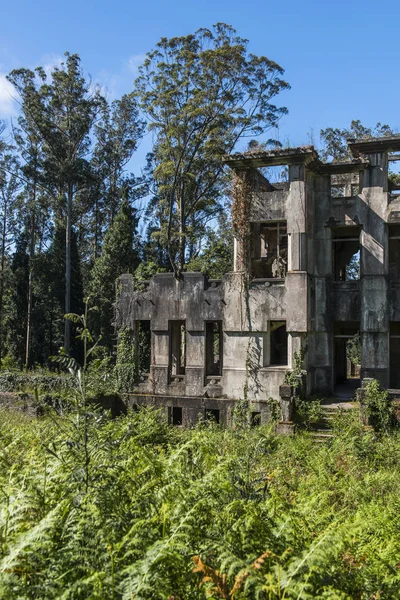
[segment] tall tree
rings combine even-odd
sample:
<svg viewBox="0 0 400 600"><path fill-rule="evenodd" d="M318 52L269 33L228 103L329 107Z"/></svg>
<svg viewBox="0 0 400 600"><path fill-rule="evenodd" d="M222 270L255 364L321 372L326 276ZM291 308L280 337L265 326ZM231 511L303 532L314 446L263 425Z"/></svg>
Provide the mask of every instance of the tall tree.
<svg viewBox="0 0 400 600"><path fill-rule="evenodd" d="M95 144L91 164L93 178L92 185L80 194L81 211L79 220L80 224L80 248L87 265L92 268L95 259L101 254L101 246L105 233L112 223L114 219L123 195L133 202L141 187L141 179L135 177L127 171L127 166L132 157L143 134L145 123L140 119L136 100L133 94L126 94L119 100L114 100L111 104L104 102L101 117L94 128L94 136Z"/></svg>
<svg viewBox="0 0 400 600"><path fill-rule="evenodd" d="M47 185L54 191L54 211L64 219L66 236L65 245L65 313L71 313L71 248L74 200L79 192L88 186L91 174L88 157L91 146L90 132L101 106L104 102L98 91L92 91L90 84L83 75L80 66L79 55L66 53L66 61L59 67L55 67L51 74L51 81L47 83L47 77L43 68L37 68L35 72L25 69L14 70L8 77L16 88L22 100L21 108L35 128L36 134L42 145L44 157L43 165ZM70 346L70 338L71 324L68 318L65 322L64 345L68 352Z"/></svg>
<svg viewBox="0 0 400 600"><path fill-rule="evenodd" d="M219 214L216 228L210 228L204 248L187 264L187 271L200 271L212 278L217 279L221 278L224 274L233 271L233 255L234 247L233 238L234 238L232 225L227 207L227 209Z"/></svg>
<svg viewBox="0 0 400 600"><path fill-rule="evenodd" d="M38 131L34 117L35 113L35 96L31 93L25 93L22 98L22 110L18 120L18 127L13 127L13 134L17 147L21 163L20 174L20 179L24 186L19 209L19 222L24 225L23 239L28 241L26 248L28 256L29 273L26 300L26 318L22 321L25 325L25 367L29 368L31 363L32 317L33 295L33 284L34 262L37 249L41 251L44 240L44 231L49 228L50 205L50 195L45 184L43 141L42 137ZM14 262L18 263L18 257L21 253L24 246L20 239L17 243L16 256ZM29 76L23 79L29 89L31 83ZM22 272L18 267L16 273Z"/></svg>
<svg viewBox="0 0 400 600"><path fill-rule="evenodd" d="M102 337L102 343L111 351L113 344L113 323L115 296L115 288L116 280L122 273L133 272L137 268L139 261L139 250L136 233L137 221L134 211L126 198L122 202L115 218L105 236L101 255L96 261L93 268L90 289L91 303L96 305L98 309L97 317L94 323L95 334Z"/></svg>
<svg viewBox="0 0 400 600"><path fill-rule="evenodd" d="M220 202L224 192L221 157L231 152L241 137L259 135L274 125L287 111L272 104L272 99L289 86L282 78L283 68L266 57L248 54L247 41L237 36L236 31L228 25L219 22L211 29L200 29L191 35L170 39L162 38L153 51L148 54L134 85L154 135L153 160L154 197L151 207L159 214L161 240L166 247L173 270L178 278L190 256L189 248L195 249L207 225L221 211Z"/></svg>
<svg viewBox="0 0 400 600"><path fill-rule="evenodd" d="M351 159L351 153L348 144L348 139L366 139L374 137L384 137L394 135L394 132L390 126L385 124L377 123L375 127L371 128L364 126L360 120L352 120L349 128L328 128L321 130L320 135L322 144L321 158L326 161L331 160L338 161Z"/></svg>
<svg viewBox="0 0 400 600"><path fill-rule="evenodd" d="M16 158L12 147L8 146L0 158L0 359L4 357L4 343L5 339L4 330L4 298L6 286L6 279L9 273L9 257L10 249L13 243L16 229L16 213L20 184L18 176L18 162Z"/></svg>

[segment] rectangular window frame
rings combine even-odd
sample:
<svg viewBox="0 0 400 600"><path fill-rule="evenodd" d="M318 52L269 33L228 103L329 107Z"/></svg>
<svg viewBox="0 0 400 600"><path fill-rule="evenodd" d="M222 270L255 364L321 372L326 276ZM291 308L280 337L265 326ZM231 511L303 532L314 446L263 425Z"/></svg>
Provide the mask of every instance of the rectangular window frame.
<svg viewBox="0 0 400 600"><path fill-rule="evenodd" d="M211 379L215 378L219 380L222 376L223 368L223 339L222 320L207 320L205 323L205 361L204 365L205 371L205 375L207 379ZM218 324L219 348L219 357L217 360L218 366L214 359L211 365L210 354L211 353L215 359L214 346L215 342L214 338L215 332L211 331L211 327Z"/></svg>
<svg viewBox="0 0 400 600"><path fill-rule="evenodd" d="M176 383L185 380L186 368L186 357L187 339L186 320L169 320L168 324L169 340L168 367L168 371L169 383Z"/></svg>

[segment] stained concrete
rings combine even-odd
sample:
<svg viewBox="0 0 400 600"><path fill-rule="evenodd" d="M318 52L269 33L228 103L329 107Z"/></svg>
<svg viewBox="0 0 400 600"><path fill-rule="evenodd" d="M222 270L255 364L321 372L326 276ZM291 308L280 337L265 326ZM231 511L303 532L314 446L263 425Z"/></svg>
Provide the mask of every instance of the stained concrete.
<svg viewBox="0 0 400 600"><path fill-rule="evenodd" d="M184 425L196 421L207 409L220 411L220 423L229 423L236 403L245 397L259 414L263 423L269 418L271 404L269 398L279 399L279 389L294 363L294 353L305 349L306 393L323 396L334 394L338 370L333 349L336 334L344 339L347 323L360 330L362 350L361 377L376 377L384 387L390 387L390 322L400 322L400 280L389 273L389 226L400 225L400 201L388 191L388 155L400 149L400 136L351 143L354 160L344 163L322 163L313 147L233 155L224 159L227 165L251 183L249 219L254 237L246 242L237 237L235 241L235 263L233 272L225 274L222 280L213 281L199 273L184 273L179 281L170 273L158 274L135 290L133 275L123 275L118 282L117 325L135 330L136 320L151 320L151 365L149 377L129 394L130 403L158 405L168 410L172 405L182 407ZM220 374L212 377L207 372L205 333L207 321L220 321L222 329ZM185 321L185 370L178 378L171 375L171 321ZM337 262L345 260L346 250L338 255L335 245L336 235L347 236L360 246L360 279L347 279L347 266ZM286 365L271 365L271 332L275 322L286 322L288 359ZM265 247L260 257L260 225L273 225L279 222L287 227L287 238L284 249ZM276 165L288 166L289 181L278 185L271 184L258 169ZM272 262L279 254L284 276L277 278L259 277L264 260ZM342 186L343 197L333 197L332 187ZM250 254L249 264L245 265L239 258ZM343 280L336 280L339 272L343 274ZM257 260L257 270L251 263Z"/></svg>

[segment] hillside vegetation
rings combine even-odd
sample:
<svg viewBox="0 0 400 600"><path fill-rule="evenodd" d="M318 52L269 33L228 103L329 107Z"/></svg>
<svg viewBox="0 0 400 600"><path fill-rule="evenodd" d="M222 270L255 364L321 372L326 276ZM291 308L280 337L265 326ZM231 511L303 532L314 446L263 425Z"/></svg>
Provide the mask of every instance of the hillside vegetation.
<svg viewBox="0 0 400 600"><path fill-rule="evenodd" d="M0 416L0 598L81 599L142 599L161 600L285 598L363 599L398 598L400 586L400 434L378 434L361 429L353 416L340 416L335 425L335 436L328 444L317 444L306 431L291 438L276 436L271 428L224 430L210 423L190 430L169 427L157 412L144 410L111 420L107 415L85 409L61 416L53 414L34 420L4 412Z"/></svg>

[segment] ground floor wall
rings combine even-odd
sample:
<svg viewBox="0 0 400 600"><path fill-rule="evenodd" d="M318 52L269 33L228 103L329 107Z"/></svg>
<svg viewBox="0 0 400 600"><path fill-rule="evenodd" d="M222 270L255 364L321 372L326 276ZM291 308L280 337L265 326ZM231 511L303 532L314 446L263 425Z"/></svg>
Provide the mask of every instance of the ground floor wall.
<svg viewBox="0 0 400 600"><path fill-rule="evenodd" d="M127 394L124 399L126 406L134 410L143 407L153 407L161 410L170 424L180 425L188 427L193 426L200 422L207 421L213 421L223 426L229 427L233 425L235 420L235 407L238 407L238 402L232 399L222 398L215 399L209 398L181 396L171 396L136 394ZM268 401L250 402L249 409L249 413L251 424L255 425L268 423L271 419L271 415L274 409L274 404Z"/></svg>

